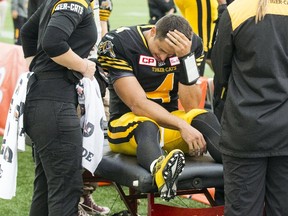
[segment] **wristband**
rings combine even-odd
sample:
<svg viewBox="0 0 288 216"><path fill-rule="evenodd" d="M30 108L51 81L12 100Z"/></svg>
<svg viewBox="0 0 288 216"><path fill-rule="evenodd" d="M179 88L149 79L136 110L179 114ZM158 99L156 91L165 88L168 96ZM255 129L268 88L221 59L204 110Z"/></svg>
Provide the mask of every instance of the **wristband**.
<svg viewBox="0 0 288 216"><path fill-rule="evenodd" d="M182 70L180 73L180 77L179 79L180 83L184 84L185 85L191 85L195 84L199 77L199 73L194 53L192 53L180 59L181 62L183 66Z"/></svg>

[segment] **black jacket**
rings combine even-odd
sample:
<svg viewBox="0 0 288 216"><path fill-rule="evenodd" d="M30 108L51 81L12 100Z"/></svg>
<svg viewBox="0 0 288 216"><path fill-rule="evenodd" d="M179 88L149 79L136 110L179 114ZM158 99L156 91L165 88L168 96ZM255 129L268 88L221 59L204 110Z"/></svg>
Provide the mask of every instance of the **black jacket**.
<svg viewBox="0 0 288 216"><path fill-rule="evenodd" d="M222 135L220 143L221 151L226 154L239 157L260 157L284 155L288 155L288 118L286 117L288 109L288 54L287 43L288 21L288 5L283 1L274 1L274 3L268 3L267 14L263 20L255 25L255 17L258 1L242 0L231 3L220 19L218 35L212 53L212 62L217 80L224 86L228 85L228 91L222 118Z"/></svg>

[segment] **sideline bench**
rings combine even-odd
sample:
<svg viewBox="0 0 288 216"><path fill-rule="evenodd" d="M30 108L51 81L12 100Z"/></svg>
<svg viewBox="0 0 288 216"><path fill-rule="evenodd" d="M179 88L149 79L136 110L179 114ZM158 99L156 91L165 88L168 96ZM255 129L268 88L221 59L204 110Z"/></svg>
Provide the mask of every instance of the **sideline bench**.
<svg viewBox="0 0 288 216"><path fill-rule="evenodd" d="M177 195L183 195L203 193L205 195L211 206L207 208L186 208L176 207L155 203L154 197L159 197L157 186L151 182L154 180L149 172L137 164L136 157L111 152L108 145L104 145L104 156L97 169L94 176L93 176L87 172L83 175L85 181L95 182L112 182L130 213L133 216L137 216L137 199L148 199L148 216L173 216L191 215L204 216L220 216L224 215L224 210L223 206L215 206L215 202L208 190L208 188L223 187L224 183L223 178L223 168L222 164L215 163L213 159L208 155L196 158L190 157L186 157L186 164L181 176L179 176L177 187ZM123 185L129 188L129 192L127 195L123 189Z"/></svg>

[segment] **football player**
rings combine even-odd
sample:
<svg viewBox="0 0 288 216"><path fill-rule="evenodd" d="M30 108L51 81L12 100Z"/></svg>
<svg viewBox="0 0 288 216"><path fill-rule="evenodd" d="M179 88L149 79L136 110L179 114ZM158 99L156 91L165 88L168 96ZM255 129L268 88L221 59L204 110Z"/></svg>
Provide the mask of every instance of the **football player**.
<svg viewBox="0 0 288 216"><path fill-rule="evenodd" d="M193 33L190 24L181 16L172 14L164 16L155 25L145 25L119 28L110 32L103 37L98 48L98 61L102 68L109 74L110 84L110 118L108 126L108 140L112 151L130 155L136 155L139 164L152 173L162 198L166 200L172 199L176 194L176 187L177 179L184 167L185 163L184 153L194 156L200 156L208 150L217 162L221 162L221 156L216 148L219 139L220 125L213 113L197 108L201 97L201 90L197 82L199 76L198 68L203 58L203 48L201 40L197 35ZM181 102L185 110L178 110L178 97Z"/></svg>

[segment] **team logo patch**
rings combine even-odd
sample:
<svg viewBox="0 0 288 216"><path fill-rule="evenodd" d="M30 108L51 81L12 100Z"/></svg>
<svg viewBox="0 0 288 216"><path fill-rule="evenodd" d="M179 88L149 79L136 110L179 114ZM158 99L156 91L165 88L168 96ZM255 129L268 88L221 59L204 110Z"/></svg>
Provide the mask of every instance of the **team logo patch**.
<svg viewBox="0 0 288 216"><path fill-rule="evenodd" d="M1 149L1 158L2 156L4 160L9 163L12 163L13 155L13 151L9 147L5 145L5 146L3 145Z"/></svg>
<svg viewBox="0 0 288 216"><path fill-rule="evenodd" d="M152 66L156 66L156 62L157 63L155 58L148 56L141 55L139 60L139 64L142 65Z"/></svg>
<svg viewBox="0 0 288 216"><path fill-rule="evenodd" d="M83 14L84 8L83 6L73 3L61 3L57 5L55 9L55 11L65 10L69 10L77 13L81 15Z"/></svg>
<svg viewBox="0 0 288 216"><path fill-rule="evenodd" d="M85 137L89 137L93 134L95 126L94 128L94 125L91 123L89 122L85 124L83 132L83 136Z"/></svg>
<svg viewBox="0 0 288 216"><path fill-rule="evenodd" d="M107 40L108 41L101 42L98 47L98 54L104 54L109 53L109 54L111 58L115 58L116 56L116 55L113 49L114 44L111 41Z"/></svg>
<svg viewBox="0 0 288 216"><path fill-rule="evenodd" d="M169 59L171 66L178 65L180 64L180 61L178 57L177 56L173 57L169 58Z"/></svg>

